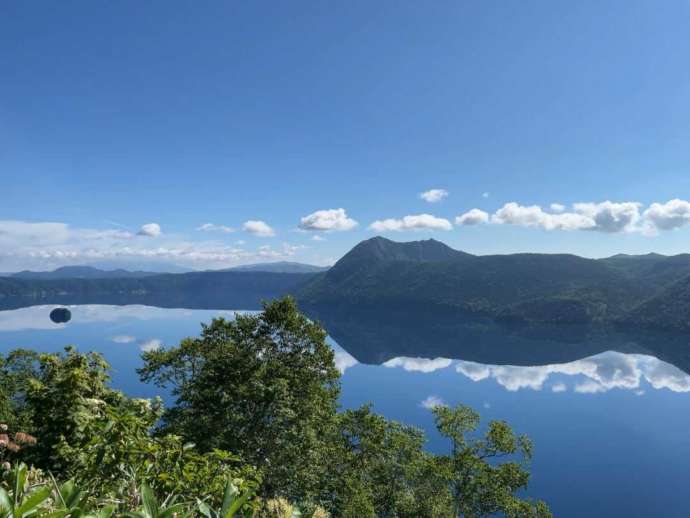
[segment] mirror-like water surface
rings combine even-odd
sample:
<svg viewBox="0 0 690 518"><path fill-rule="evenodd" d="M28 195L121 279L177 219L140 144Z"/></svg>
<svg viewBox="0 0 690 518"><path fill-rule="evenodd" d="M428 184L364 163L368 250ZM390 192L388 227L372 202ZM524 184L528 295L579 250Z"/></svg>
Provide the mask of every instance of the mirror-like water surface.
<svg viewBox="0 0 690 518"><path fill-rule="evenodd" d="M341 402L347 408L370 402L380 414L425 428L430 439L429 448L440 451L446 446L435 433L429 408L438 403L464 403L479 409L485 419L505 419L519 432L528 434L536 444L530 491L547 501L557 517L606 516L686 516L690 503L685 481L690 480L690 376L685 371L685 337L665 340L660 337L610 337L588 334L575 340L557 339L542 330L501 331L473 324L462 332L451 325L444 330L441 321L418 318L403 332L379 315L368 324L365 317L338 321L336 317L322 318L334 338L337 365L343 374ZM182 337L198 334L200 324L220 315L231 319L235 311L170 309L142 306L71 305L72 319L68 324L53 324L48 315L55 306L37 306L0 312L0 351L23 347L43 351L56 351L71 343L81 350L99 350L113 366L113 385L135 396L150 397L161 393L158 388L140 383L134 370L140 365L140 351L177 344ZM577 332L559 332L572 337Z"/></svg>

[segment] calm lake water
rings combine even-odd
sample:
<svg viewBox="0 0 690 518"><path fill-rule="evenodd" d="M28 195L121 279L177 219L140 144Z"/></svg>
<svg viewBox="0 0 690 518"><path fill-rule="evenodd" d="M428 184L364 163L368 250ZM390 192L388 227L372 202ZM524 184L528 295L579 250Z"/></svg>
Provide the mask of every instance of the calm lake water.
<svg viewBox="0 0 690 518"><path fill-rule="evenodd" d="M343 378L341 404L348 408L371 402L378 413L426 429L431 450L443 451L447 444L435 433L429 407L438 402L467 404L479 410L485 419L502 419L533 439L535 449L529 493L547 501L557 517L687 517L690 512L690 385L685 350L690 349L684 336L674 342L646 337L637 341L634 337L611 339L598 335L560 342L542 334L503 335L485 327L454 342L448 339L451 329L439 334L440 323L434 322L418 336L429 336L426 344L409 340L414 331L396 334L390 322L362 327L325 319L340 345L331 340ZM67 324L53 324L48 316L53 306L37 306L0 312L0 352L22 347L43 351L58 351L70 343L82 351L95 350L103 353L113 368L113 385L133 396L150 397L161 393L158 388L140 383L135 373L142 350L177 344L182 337L198 335L200 324L220 315L231 319L235 311L170 309L140 306L72 305L72 320ZM423 318L413 323L418 327L427 325Z"/></svg>

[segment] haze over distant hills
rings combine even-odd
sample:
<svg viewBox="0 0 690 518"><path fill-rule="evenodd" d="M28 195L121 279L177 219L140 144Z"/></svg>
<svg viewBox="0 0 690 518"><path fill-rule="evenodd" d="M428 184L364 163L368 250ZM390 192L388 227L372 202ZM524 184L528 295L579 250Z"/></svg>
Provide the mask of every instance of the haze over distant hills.
<svg viewBox="0 0 690 518"><path fill-rule="evenodd" d="M18 279L50 280L51 279L103 279L126 278L140 278L155 275L159 273L142 271L131 271L123 269L104 270L90 266L64 266L51 271L30 271L26 270L6 275Z"/></svg>
<svg viewBox="0 0 690 518"><path fill-rule="evenodd" d="M330 267L319 266L295 262L281 261L279 262L262 263L243 265L224 269L218 271L235 271L258 272L289 273L315 273L328 270Z"/></svg>
<svg viewBox="0 0 690 518"><path fill-rule="evenodd" d="M81 274L78 278L67 278L64 271L41 276L25 273L0 280L0 297L19 305L22 299L41 303L66 299L112 302L112 296L127 303L147 303L184 306L253 309L264 299L291 293L304 308L353 308L375 312L404 308L431 311L517 323L582 324L611 324L681 330L690 330L690 254L663 256L656 254L637 256L618 255L604 259L589 259L567 254L523 254L478 256L455 250L434 239L403 243L377 237L359 243L329 269L296 263L270 263L240 267L224 271L161 275L148 272L130 272L126 275L83 268L67 271L70 275Z"/></svg>

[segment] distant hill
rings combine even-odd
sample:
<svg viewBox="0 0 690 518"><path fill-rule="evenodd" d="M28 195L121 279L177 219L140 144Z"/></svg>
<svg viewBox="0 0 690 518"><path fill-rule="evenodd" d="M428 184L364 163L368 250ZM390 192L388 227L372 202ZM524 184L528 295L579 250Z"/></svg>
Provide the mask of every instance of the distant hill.
<svg viewBox="0 0 690 518"><path fill-rule="evenodd" d="M328 270L331 267L326 267L294 262L281 261L281 262L260 263L245 265L219 270L220 271L256 272L289 273L316 273Z"/></svg>
<svg viewBox="0 0 690 518"><path fill-rule="evenodd" d="M46 280L55 279L108 279L131 278L140 278L155 275L158 273L141 271L130 271L122 269L108 270L103 270L89 266L64 266L51 271L46 271L38 272L25 270L20 272L8 275L13 278L20 279Z"/></svg>
<svg viewBox="0 0 690 518"><path fill-rule="evenodd" d="M259 309L261 302L297 292L300 286L312 278L314 274L297 274L262 272L189 272L191 273L151 275L137 278L90 278L42 279L0 278L0 307L7 309L38 304L140 304L164 307L218 309Z"/></svg>

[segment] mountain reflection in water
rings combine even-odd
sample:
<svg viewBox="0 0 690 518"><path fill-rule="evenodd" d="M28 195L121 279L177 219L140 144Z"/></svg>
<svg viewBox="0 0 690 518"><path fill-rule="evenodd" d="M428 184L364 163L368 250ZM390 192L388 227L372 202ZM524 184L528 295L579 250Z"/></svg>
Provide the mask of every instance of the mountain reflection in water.
<svg viewBox="0 0 690 518"><path fill-rule="evenodd" d="M629 332L609 327L560 325L501 325L487 319L467 318L461 314L450 311L444 314L406 308L392 309L341 307L336 310L308 308L307 313L322 323L334 340L360 363L385 365L399 357L422 359L447 367L445 358L494 366L548 367L559 364L570 364L611 351L625 355L650 356L671 364L684 373L690 373L690 335L641 331Z"/></svg>
<svg viewBox="0 0 690 518"><path fill-rule="evenodd" d="M342 372L361 363L401 369L408 372L428 373L451 368L458 374L476 382L492 381L509 391L546 389L555 392L598 393L620 388L641 393L642 379L648 387L690 393L690 360L687 336L652 333L629 335L619 330L588 327L556 326L499 326L494 323L450 314L441 315L403 309L381 311L350 307L331 312L309 308L308 313L323 323L334 342L336 367ZM70 306L74 322L67 324L55 324L48 317L54 305L35 306L0 312L0 333L36 330L59 330L69 326L128 321L166 321L194 317L200 311L183 308L163 308L139 305L116 306L91 304ZM140 352L164 346L159 338L144 338L118 333L107 338L114 344L136 343ZM217 317L233 318L237 310L205 311L209 319ZM565 382L562 376L574 377L572 383ZM556 375L561 375L557 381L551 381Z"/></svg>

